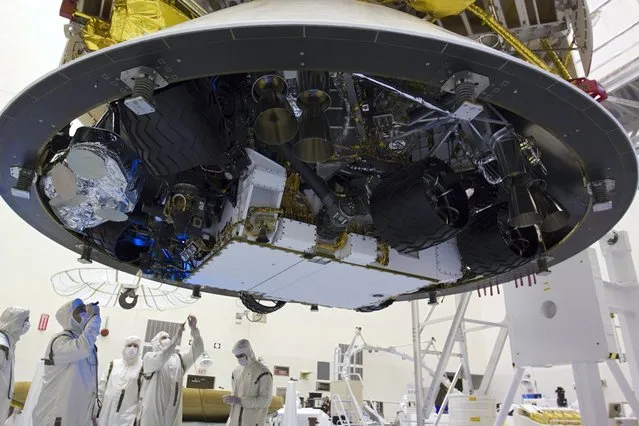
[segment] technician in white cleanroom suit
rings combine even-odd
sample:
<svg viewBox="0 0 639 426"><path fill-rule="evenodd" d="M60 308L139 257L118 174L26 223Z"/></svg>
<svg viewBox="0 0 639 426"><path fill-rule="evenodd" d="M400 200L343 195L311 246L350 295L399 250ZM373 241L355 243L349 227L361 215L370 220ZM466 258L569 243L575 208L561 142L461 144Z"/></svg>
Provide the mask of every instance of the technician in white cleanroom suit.
<svg viewBox="0 0 639 426"><path fill-rule="evenodd" d="M30 326L29 321L30 311L19 307L8 307L0 316L0 424L3 424L7 418L11 399L13 394L14 386L14 381L15 345L19 341L20 337L28 331Z"/></svg>
<svg viewBox="0 0 639 426"><path fill-rule="evenodd" d="M183 377L186 371L191 368L204 351L204 345L197 326L197 319L193 316L188 316L188 323L191 331L192 343L188 352L181 354L176 353L175 349L182 336L184 325L172 339L167 332L160 332L153 338L152 343L153 352L149 352L144 356L143 367L145 383L142 394L140 419L139 426L176 426L182 424L182 405Z"/></svg>
<svg viewBox="0 0 639 426"><path fill-rule="evenodd" d="M63 305L56 313L56 319L65 330L53 337L49 343L45 354L41 390L33 411L32 422L34 426L89 426L96 423L97 379L97 351L95 344L100 328L101 320L99 306L95 304L85 305L82 300L76 299Z"/></svg>
<svg viewBox="0 0 639 426"><path fill-rule="evenodd" d="M264 425L273 394L273 378L268 368L257 360L248 340L242 339L235 344L232 350L240 365L232 372L232 394L224 397L223 401L227 404L232 405L230 414L227 424L229 426L260 426Z"/></svg>
<svg viewBox="0 0 639 426"><path fill-rule="evenodd" d="M108 365L99 381L98 390L98 401L100 401L100 407L98 415L98 425L103 426L133 426L139 413L139 401L142 382L142 342L139 337L131 336L126 339L122 353L122 359L115 359Z"/></svg>

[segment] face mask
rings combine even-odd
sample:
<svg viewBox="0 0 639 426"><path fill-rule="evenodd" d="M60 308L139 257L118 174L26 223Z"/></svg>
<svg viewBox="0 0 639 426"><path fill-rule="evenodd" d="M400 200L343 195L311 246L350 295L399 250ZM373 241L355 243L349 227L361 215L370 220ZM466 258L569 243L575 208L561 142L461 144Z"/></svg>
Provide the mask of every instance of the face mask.
<svg viewBox="0 0 639 426"><path fill-rule="evenodd" d="M245 357L241 357L243 358L239 358L238 361L239 365L244 366L248 365L248 359Z"/></svg>
<svg viewBox="0 0 639 426"><path fill-rule="evenodd" d="M162 339L160 342L161 346L165 348L170 346L171 344L171 340L167 338L166 339Z"/></svg>
<svg viewBox="0 0 639 426"><path fill-rule="evenodd" d="M82 312L79 314L80 320L79 324L82 325L86 324L86 323L88 319L88 315L86 312Z"/></svg>
<svg viewBox="0 0 639 426"><path fill-rule="evenodd" d="M136 357L138 353L138 349L134 347L126 347L124 350L124 357L127 359L132 359Z"/></svg>
<svg viewBox="0 0 639 426"><path fill-rule="evenodd" d="M30 323L29 321L25 321L23 325L21 333L22 335L26 334L29 331L30 327Z"/></svg>

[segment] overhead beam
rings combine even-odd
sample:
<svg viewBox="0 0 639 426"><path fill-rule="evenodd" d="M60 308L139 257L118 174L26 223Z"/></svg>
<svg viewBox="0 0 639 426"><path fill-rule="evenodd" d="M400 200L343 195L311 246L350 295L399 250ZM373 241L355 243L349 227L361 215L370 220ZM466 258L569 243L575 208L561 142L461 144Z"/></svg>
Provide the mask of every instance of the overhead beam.
<svg viewBox="0 0 639 426"><path fill-rule="evenodd" d="M609 95L606 100L613 103L623 106L632 108L637 109L639 109L639 101L612 96Z"/></svg>
<svg viewBox="0 0 639 426"><path fill-rule="evenodd" d="M515 4L519 20L522 27L526 27L530 25L530 21L527 10L525 0L515 0Z"/></svg>

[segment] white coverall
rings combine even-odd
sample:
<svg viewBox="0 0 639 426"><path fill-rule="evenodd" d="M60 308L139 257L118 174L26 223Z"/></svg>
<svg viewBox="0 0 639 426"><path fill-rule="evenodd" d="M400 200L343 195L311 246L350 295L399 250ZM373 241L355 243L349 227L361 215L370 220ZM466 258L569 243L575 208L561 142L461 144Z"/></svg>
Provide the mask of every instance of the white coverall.
<svg viewBox="0 0 639 426"><path fill-rule="evenodd" d="M232 404L230 415L226 426L264 426L273 394L273 380L272 375L268 368L257 360L248 340L242 339L233 346L233 354L237 356L245 355L247 359L246 366L239 365L232 373L232 395L240 399L240 404Z"/></svg>
<svg viewBox="0 0 639 426"><path fill-rule="evenodd" d="M94 315L79 323L72 315L77 303L83 304L77 299L64 304L55 315L57 321L65 330L52 338L48 345L44 358L44 367L41 392L33 411L33 426L90 426L96 410L97 386L97 351L95 344L100 328L101 319L99 315Z"/></svg>
<svg viewBox="0 0 639 426"><path fill-rule="evenodd" d="M3 424L7 418L10 404L14 388L14 380L15 346L19 339L27 330L29 314L29 310L17 307L9 307L0 316L0 424Z"/></svg>
<svg viewBox="0 0 639 426"><path fill-rule="evenodd" d="M143 388L141 404L141 412L139 426L177 426L182 425L182 407L183 377L186 371L191 368L204 351L204 345L198 328L191 329L192 343L190 350L182 355L175 352L178 341L178 336L174 336L169 346L163 347L160 342L162 338L169 335L165 332L158 333L152 340L153 352L148 352L144 357L143 365L145 382Z"/></svg>
<svg viewBox="0 0 639 426"><path fill-rule="evenodd" d="M98 399L101 403L98 419L98 426L133 426L139 413L139 400L142 381L142 342L140 338L132 336L126 339L121 359L115 359L108 365L100 379L98 387ZM133 343L137 345L137 349L133 356L128 356L127 346Z"/></svg>

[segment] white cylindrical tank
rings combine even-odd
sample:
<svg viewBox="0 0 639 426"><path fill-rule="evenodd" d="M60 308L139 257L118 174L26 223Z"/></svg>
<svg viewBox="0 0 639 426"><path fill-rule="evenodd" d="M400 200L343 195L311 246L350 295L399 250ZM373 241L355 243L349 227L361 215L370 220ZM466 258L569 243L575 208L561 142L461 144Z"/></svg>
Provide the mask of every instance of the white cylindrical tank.
<svg viewBox="0 0 639 426"><path fill-rule="evenodd" d="M448 409L449 417L449 426L493 426L496 418L496 406L494 398L487 396L480 396L460 394L449 395Z"/></svg>

